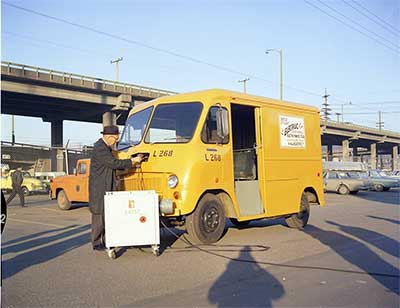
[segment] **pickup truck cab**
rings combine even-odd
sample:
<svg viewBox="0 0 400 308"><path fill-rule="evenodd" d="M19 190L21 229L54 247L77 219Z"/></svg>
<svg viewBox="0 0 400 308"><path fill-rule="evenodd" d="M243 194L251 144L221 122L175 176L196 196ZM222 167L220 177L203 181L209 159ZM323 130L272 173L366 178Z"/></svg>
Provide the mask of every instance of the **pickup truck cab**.
<svg viewBox="0 0 400 308"><path fill-rule="evenodd" d="M77 161L76 169L73 175L69 175L53 178L50 182L50 199L57 199L58 207L62 210L70 210L72 202L82 202L84 203L89 201L89 196L88 187L90 164L90 159L82 159Z"/></svg>

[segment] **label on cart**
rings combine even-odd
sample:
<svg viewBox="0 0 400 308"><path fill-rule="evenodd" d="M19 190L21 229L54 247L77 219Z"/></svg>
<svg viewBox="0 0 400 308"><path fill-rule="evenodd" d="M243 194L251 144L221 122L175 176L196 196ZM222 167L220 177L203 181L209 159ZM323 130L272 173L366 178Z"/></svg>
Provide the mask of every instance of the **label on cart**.
<svg viewBox="0 0 400 308"><path fill-rule="evenodd" d="M155 191L126 191L124 192L107 192L104 198L105 204L105 217L106 247L136 246L143 245L159 245L160 240L159 221L159 215L158 196Z"/></svg>

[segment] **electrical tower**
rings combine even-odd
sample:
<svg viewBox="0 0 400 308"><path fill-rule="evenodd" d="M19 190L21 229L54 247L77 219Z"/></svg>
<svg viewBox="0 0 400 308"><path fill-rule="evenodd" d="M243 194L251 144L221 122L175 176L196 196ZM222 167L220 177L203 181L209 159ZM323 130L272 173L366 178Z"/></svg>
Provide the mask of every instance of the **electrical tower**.
<svg viewBox="0 0 400 308"><path fill-rule="evenodd" d="M329 115L331 115L331 108L329 107L328 98L331 95L327 94L327 90L325 87L325 95L322 96L324 100L324 103L322 105L322 110L321 108L322 114L322 116L325 121L330 120Z"/></svg>
<svg viewBox="0 0 400 308"><path fill-rule="evenodd" d="M376 124L378 129L381 130L382 130L384 126L384 122L382 120L382 115L381 117L382 112L380 110L378 113L379 118L377 119L379 119L377 123Z"/></svg>

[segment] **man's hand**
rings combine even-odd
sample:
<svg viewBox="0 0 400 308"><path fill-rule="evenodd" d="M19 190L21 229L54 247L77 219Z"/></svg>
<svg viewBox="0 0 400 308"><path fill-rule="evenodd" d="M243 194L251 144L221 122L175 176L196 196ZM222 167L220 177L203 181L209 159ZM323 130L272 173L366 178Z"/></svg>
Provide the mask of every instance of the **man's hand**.
<svg viewBox="0 0 400 308"><path fill-rule="evenodd" d="M131 158L132 166L134 166L140 164L143 159L143 154L139 154L135 157L133 157Z"/></svg>

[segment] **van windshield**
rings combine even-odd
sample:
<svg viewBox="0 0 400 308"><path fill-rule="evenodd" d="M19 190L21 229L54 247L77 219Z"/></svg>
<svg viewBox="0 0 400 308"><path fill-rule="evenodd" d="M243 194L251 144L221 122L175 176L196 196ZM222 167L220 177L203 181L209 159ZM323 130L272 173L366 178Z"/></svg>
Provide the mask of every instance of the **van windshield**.
<svg viewBox="0 0 400 308"><path fill-rule="evenodd" d="M117 149L122 150L130 147L139 144L142 138L150 116L152 111L153 107L149 107L132 115L128 118L118 145Z"/></svg>
<svg viewBox="0 0 400 308"><path fill-rule="evenodd" d="M191 103L180 103L164 104L158 105L154 112L145 139L145 143L185 143L190 141L193 135L199 119L202 109L202 104L198 102Z"/></svg>

